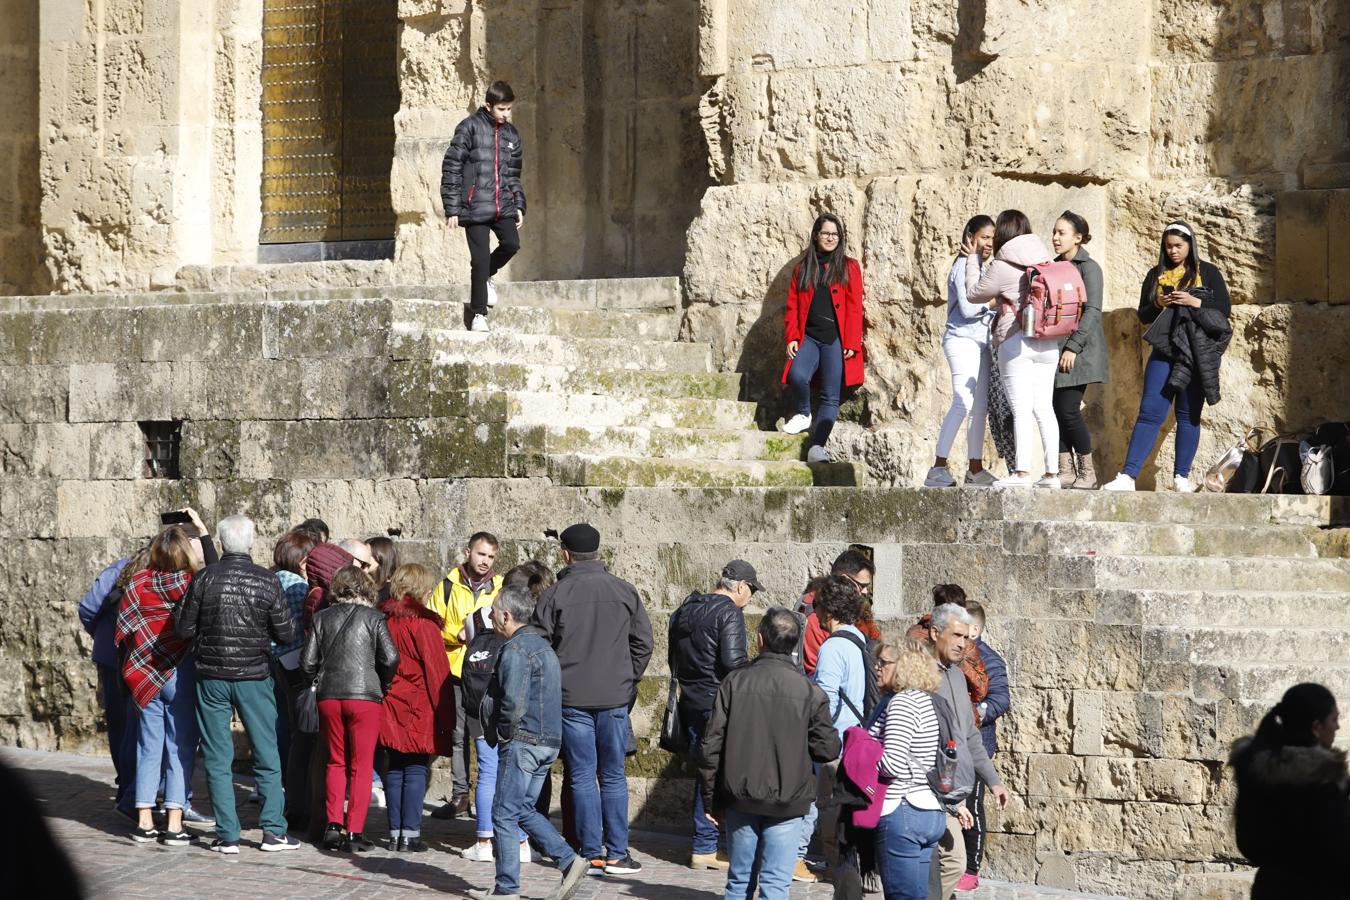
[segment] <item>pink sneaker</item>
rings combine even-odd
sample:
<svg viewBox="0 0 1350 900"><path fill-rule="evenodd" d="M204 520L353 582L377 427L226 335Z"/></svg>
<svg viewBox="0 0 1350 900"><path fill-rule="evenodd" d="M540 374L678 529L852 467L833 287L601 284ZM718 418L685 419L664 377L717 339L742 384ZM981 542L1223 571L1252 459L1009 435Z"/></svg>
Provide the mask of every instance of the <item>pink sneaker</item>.
<svg viewBox="0 0 1350 900"><path fill-rule="evenodd" d="M958 881L954 890L964 892L976 890L979 886L979 879L977 875L970 873L964 873Z"/></svg>

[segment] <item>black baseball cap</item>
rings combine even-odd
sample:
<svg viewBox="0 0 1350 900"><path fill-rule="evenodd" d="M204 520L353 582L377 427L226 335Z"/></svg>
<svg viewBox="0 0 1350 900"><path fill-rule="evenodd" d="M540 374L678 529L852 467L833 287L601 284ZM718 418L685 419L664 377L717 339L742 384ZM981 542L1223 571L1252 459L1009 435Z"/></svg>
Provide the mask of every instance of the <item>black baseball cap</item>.
<svg viewBox="0 0 1350 900"><path fill-rule="evenodd" d="M755 592L764 591L763 585L758 581L756 569L746 561L737 559L726 564L722 571L722 578L747 582Z"/></svg>
<svg viewBox="0 0 1350 900"><path fill-rule="evenodd" d="M559 538L562 546L572 552L585 553L593 553L599 549L600 539L600 534L594 527L585 523L576 523L563 530Z"/></svg>

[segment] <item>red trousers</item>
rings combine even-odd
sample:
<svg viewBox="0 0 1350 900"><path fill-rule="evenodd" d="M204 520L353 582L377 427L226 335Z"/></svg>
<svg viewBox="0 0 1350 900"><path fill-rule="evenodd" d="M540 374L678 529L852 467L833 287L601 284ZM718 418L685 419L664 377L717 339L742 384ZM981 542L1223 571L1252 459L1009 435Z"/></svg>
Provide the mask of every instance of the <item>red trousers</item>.
<svg viewBox="0 0 1350 900"><path fill-rule="evenodd" d="M343 824L348 832L357 833L363 832L372 792L373 759L380 728L383 708L381 703L367 700L341 700L329 699L318 702L323 733L329 749L329 759L326 775L326 812L328 822ZM344 819L344 800L348 803Z"/></svg>

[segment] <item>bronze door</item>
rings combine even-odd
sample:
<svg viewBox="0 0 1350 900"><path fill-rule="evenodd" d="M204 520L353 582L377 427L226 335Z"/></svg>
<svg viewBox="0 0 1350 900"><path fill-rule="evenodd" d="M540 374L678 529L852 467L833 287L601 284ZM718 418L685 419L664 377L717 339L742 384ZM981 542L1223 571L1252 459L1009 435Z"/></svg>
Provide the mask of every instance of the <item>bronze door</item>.
<svg viewBox="0 0 1350 900"><path fill-rule="evenodd" d="M262 88L263 126L262 243L392 239L394 218L389 192L394 138L394 117L399 105L397 73L398 0L264 0Z"/></svg>

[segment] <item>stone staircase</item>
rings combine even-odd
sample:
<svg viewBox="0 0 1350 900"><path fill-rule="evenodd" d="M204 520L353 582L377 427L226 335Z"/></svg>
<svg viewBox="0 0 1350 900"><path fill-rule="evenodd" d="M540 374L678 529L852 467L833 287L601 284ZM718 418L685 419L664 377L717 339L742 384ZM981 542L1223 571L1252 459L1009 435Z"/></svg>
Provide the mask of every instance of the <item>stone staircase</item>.
<svg viewBox="0 0 1350 900"><path fill-rule="evenodd" d="M805 464L804 438L757 430L754 404L740 401L740 376L713 371L710 345L678 341L680 286L675 278L505 283L499 287L500 303L490 316L491 334L474 334L463 328L461 307L442 291L412 292L399 306L391 328L398 337L393 356L431 360L430 383L438 390L460 391L476 416L504 420L512 476L545 476L562 485L739 487L861 484L865 467L849 463Z"/></svg>

